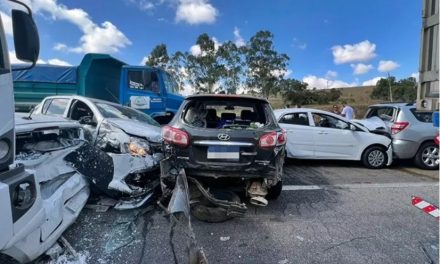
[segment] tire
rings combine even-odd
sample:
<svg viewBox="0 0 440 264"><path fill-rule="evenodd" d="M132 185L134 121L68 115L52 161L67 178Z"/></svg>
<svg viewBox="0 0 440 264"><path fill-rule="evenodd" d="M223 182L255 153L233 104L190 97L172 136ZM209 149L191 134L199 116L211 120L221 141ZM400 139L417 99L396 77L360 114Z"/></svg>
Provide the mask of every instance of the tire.
<svg viewBox="0 0 440 264"><path fill-rule="evenodd" d="M269 189L268 188L268 192L265 198L269 200L275 200L280 196L282 191L282 187L283 185L281 179L277 184Z"/></svg>
<svg viewBox="0 0 440 264"><path fill-rule="evenodd" d="M419 149L414 158L414 163L420 168L428 170L435 170L439 168L439 146L438 146L433 142L427 142L423 144L422 144Z"/></svg>
<svg viewBox="0 0 440 264"><path fill-rule="evenodd" d="M387 153L386 152L384 148L379 146L374 146L367 148L362 155L362 160L361 160L365 167L372 169L379 169L385 167L388 161Z"/></svg>
<svg viewBox="0 0 440 264"><path fill-rule="evenodd" d="M283 168L284 162L284 158L278 158L276 166L275 174L275 178L279 179L278 180L277 184L274 186L268 189L268 192L265 198L269 200L275 200L281 195L282 189Z"/></svg>
<svg viewBox="0 0 440 264"><path fill-rule="evenodd" d="M223 208L215 206L209 202L206 198L202 196L200 202L195 203L191 205L191 212L193 216L197 219L201 221L212 223L218 223L226 221L234 217L227 215L227 210ZM231 191L211 191L211 193L215 198L223 200L227 200L233 202L241 202L240 197L235 193Z"/></svg>

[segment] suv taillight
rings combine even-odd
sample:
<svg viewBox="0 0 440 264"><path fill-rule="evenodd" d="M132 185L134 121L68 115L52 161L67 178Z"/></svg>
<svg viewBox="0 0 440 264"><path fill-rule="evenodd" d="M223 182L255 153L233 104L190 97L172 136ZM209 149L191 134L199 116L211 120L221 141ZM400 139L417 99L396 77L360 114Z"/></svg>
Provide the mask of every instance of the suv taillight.
<svg viewBox="0 0 440 264"><path fill-rule="evenodd" d="M439 145L440 135L439 137L439 133L437 130L435 137L434 136L434 141L436 145Z"/></svg>
<svg viewBox="0 0 440 264"><path fill-rule="evenodd" d="M391 127L391 132L392 134L396 134L402 131L409 126L409 122L395 122Z"/></svg>
<svg viewBox="0 0 440 264"><path fill-rule="evenodd" d="M282 145L286 143L286 133L284 129L283 130L282 132L272 132L265 134L264 135L260 137L259 143L259 147L262 148L271 148L276 146L277 145Z"/></svg>
<svg viewBox="0 0 440 264"><path fill-rule="evenodd" d="M187 147L189 144L189 137L187 133L186 132L176 128L169 126L164 126L162 129L162 136L164 140L165 141L171 144L180 145L178 146Z"/></svg>

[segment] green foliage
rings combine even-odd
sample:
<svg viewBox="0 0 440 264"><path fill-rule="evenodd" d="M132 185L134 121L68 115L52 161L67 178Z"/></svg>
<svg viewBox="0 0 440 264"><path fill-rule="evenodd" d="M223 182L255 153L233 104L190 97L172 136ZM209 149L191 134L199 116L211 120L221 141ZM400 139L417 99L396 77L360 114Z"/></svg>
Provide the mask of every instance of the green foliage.
<svg viewBox="0 0 440 264"><path fill-rule="evenodd" d="M273 42L273 34L269 31L258 31L250 40L250 42L246 48L246 53L245 60L248 68L247 73L247 78L246 82L250 92L253 94L261 94L265 97L268 98L271 93L276 94L286 71L289 58L286 54L280 54L274 49Z"/></svg>
<svg viewBox="0 0 440 264"><path fill-rule="evenodd" d="M147 60L146 63L147 66L158 67L163 68L167 68L170 59L168 55L167 49L165 44L159 44L151 51L150 55Z"/></svg>
<svg viewBox="0 0 440 264"><path fill-rule="evenodd" d="M417 89L417 82L415 78L411 77L397 81L395 77L391 77L386 79L383 78L378 81L371 95L371 99L377 99L387 101L391 101L390 94L390 85L391 87L393 101L397 101L412 102L416 100L417 94L416 95Z"/></svg>
<svg viewBox="0 0 440 264"><path fill-rule="evenodd" d="M307 89L308 84L294 79L286 79L282 81L281 91L280 91L283 98L286 103L294 105L320 104L327 104L331 102L336 102L340 97L343 93L338 89L323 90L311 89Z"/></svg>

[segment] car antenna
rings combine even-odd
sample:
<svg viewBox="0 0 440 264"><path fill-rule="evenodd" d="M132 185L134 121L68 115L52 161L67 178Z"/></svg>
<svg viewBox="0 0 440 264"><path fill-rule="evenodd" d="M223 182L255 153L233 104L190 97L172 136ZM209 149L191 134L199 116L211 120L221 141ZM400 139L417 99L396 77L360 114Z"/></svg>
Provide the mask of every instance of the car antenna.
<svg viewBox="0 0 440 264"><path fill-rule="evenodd" d="M32 117L31 117L35 109L35 107L31 107L29 115L26 117L25 118L25 119L30 120L32 120Z"/></svg>

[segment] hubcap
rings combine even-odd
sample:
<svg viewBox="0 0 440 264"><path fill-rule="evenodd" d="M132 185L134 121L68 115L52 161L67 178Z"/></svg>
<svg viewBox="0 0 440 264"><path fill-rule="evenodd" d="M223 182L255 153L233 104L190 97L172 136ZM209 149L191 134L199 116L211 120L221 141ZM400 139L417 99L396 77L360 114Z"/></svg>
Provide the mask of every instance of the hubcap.
<svg viewBox="0 0 440 264"><path fill-rule="evenodd" d="M426 166L430 167L434 167L439 165L439 150L438 148L433 146L428 146L430 147L425 148L422 153L422 161Z"/></svg>
<svg viewBox="0 0 440 264"><path fill-rule="evenodd" d="M382 165L383 165L384 161L385 161L385 157L382 151L378 150L373 150L373 151L369 153L368 157L368 161L370 165L374 167L378 167Z"/></svg>

